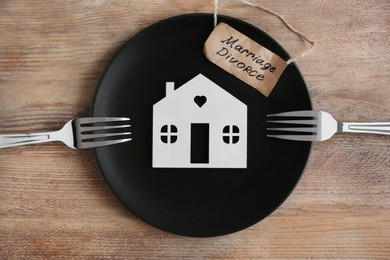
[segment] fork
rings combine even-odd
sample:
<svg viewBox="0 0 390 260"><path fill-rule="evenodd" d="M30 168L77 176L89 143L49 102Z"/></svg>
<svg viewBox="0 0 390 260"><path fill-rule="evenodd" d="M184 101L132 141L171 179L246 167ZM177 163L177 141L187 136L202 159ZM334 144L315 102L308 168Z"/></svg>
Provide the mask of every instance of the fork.
<svg viewBox="0 0 390 260"><path fill-rule="evenodd" d="M39 133L25 134L6 134L0 135L0 148L4 148L24 145L42 143L54 141L60 141L69 147L75 149L80 149L91 148L110 145L126 142L132 139L128 136L132 133L128 131L130 126L128 123L130 119L121 117L88 117L84 118L79 118L68 121L63 127L63 128L57 131Z"/></svg>
<svg viewBox="0 0 390 260"><path fill-rule="evenodd" d="M323 141L329 139L336 133L341 132L364 133L379 134L390 135L390 122L375 122L365 123L343 122L337 122L329 113L322 111L302 110L304 111L296 111L272 114L267 115L268 118L267 123L285 124L290 125L289 127L284 126L276 127L268 127L267 131L282 131L285 133L279 134L269 134L266 136L275 138L299 141ZM294 134L286 134L287 131L296 133ZM298 126L290 126L292 124Z"/></svg>

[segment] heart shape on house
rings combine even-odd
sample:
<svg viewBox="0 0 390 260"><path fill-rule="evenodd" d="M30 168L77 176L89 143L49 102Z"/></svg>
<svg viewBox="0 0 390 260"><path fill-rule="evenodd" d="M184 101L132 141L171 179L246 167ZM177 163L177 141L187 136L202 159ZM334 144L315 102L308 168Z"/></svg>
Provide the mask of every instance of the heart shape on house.
<svg viewBox="0 0 390 260"><path fill-rule="evenodd" d="M200 108L206 103L207 99L205 96L196 96L194 99L194 101Z"/></svg>

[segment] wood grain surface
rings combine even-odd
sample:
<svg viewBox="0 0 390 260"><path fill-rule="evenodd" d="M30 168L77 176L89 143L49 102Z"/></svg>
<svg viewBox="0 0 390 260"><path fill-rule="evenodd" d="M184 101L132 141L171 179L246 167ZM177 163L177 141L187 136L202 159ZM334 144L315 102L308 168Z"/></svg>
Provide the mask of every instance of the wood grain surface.
<svg viewBox="0 0 390 260"><path fill-rule="evenodd" d="M51 258L196 259L311 258L390 259L390 136L340 134L328 141L315 144L306 170L298 186L284 204L266 219L243 231L225 236L210 238L192 238L173 235L149 226L126 210L110 190L102 178L91 151L72 150L60 144L55 143L0 150L0 259L36 258L41 259ZM89 115L98 80L112 56L125 41L141 30L162 19L181 14L213 11L213 1L156 0L150 1L90 0L55 0L51 1L1 0L0 5L0 133L32 132L60 128L68 119ZM277 12L316 43L314 51L297 62L308 84L315 109L328 111L340 121L390 121L390 4L389 0L329 1L296 0L286 1L268 1L252 0ZM219 12L244 20L266 31L275 38L293 55L306 46L300 39L285 28L275 17L232 0L220 1Z"/></svg>

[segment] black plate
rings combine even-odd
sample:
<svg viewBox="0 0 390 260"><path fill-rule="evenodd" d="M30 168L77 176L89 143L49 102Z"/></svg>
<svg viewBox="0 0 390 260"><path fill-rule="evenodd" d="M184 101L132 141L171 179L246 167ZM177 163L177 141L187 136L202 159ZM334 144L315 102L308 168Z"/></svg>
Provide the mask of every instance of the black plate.
<svg viewBox="0 0 390 260"><path fill-rule="evenodd" d="M266 137L266 114L294 110L311 110L311 103L304 79L294 63L288 66L269 97L265 97L254 89L210 62L203 55L203 44L213 29L213 17L209 14L190 14L171 18L152 25L131 38L117 53L106 70L99 84L93 106L93 116L123 116L130 117L132 121L132 141L123 144L95 149L96 158L106 180L114 192L128 209L148 223L165 231L188 236L213 236L226 234L238 231L253 225L274 211L290 194L299 180L309 156L312 143L279 140ZM198 169L188 168L162 169L152 168L152 106L165 96L165 83L173 80L178 87L194 77L201 73L247 105L248 111L248 152L246 169ZM285 59L289 58L287 52L274 40L264 32L244 22L230 17L220 16L219 21L230 25Z"/></svg>

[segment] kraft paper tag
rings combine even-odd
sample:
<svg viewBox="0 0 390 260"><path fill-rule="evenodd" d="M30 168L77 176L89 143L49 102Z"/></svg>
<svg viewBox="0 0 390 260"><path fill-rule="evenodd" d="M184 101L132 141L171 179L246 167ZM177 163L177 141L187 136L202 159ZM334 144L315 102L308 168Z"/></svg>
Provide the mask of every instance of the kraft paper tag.
<svg viewBox="0 0 390 260"><path fill-rule="evenodd" d="M206 41L204 47L204 53L208 60L209 60L223 69L256 89L264 95L268 97L287 65L287 62L274 53L228 25L224 23L219 23L212 32Z"/></svg>

